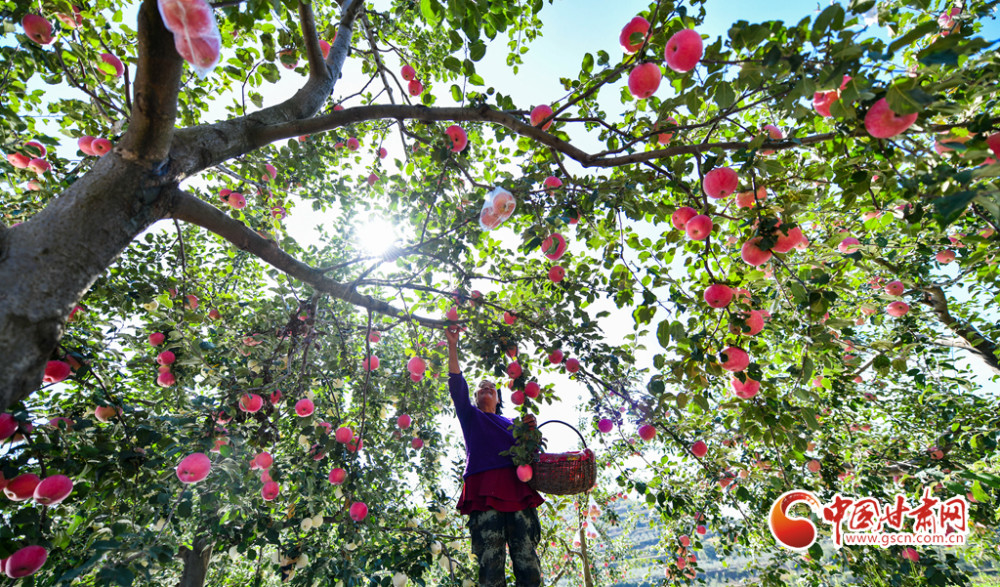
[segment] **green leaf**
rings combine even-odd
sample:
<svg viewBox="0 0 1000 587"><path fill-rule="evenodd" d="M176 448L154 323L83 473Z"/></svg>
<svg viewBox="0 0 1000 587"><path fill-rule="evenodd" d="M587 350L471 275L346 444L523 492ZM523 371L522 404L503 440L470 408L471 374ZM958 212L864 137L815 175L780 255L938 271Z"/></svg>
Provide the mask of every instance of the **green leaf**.
<svg viewBox="0 0 1000 587"><path fill-rule="evenodd" d="M977 480L972 483L972 492L973 496L977 501L985 503L992 503L992 500L987 492L984 490L980 481Z"/></svg>
<svg viewBox="0 0 1000 587"><path fill-rule="evenodd" d="M671 325L669 320L662 320L657 327L657 339L662 348L667 348L670 338L670 331Z"/></svg>
<svg viewBox="0 0 1000 587"><path fill-rule="evenodd" d="M736 98L736 94L729 82L720 81L716 86L714 98L716 103L720 109L727 109L734 105Z"/></svg>
<svg viewBox="0 0 1000 587"><path fill-rule="evenodd" d="M811 42L818 45L821 41L823 36L830 27L833 22L833 30L836 31L842 27L844 16L844 11L842 6L838 4L832 4L824 9L816 19L811 30Z"/></svg>
<svg viewBox="0 0 1000 587"><path fill-rule="evenodd" d="M462 63L455 56L449 56L444 59L443 64L444 67L449 70L456 73L460 73L462 69Z"/></svg>
<svg viewBox="0 0 1000 587"><path fill-rule="evenodd" d="M934 216L942 230L946 228L961 216L971 202L979 193L975 191L964 191L941 198L937 199L932 202L935 212Z"/></svg>
<svg viewBox="0 0 1000 587"><path fill-rule="evenodd" d="M440 4L435 0L420 0L420 12L427 24L433 27L438 26L441 20L441 14L442 10Z"/></svg>
<svg viewBox="0 0 1000 587"><path fill-rule="evenodd" d="M482 41L478 41L471 44L469 48L469 56L472 61L477 62L483 58L486 52L486 45Z"/></svg>
<svg viewBox="0 0 1000 587"><path fill-rule="evenodd" d="M584 72L588 74L592 73L594 65L594 56L590 53L586 53L583 59L582 65L581 67Z"/></svg>
<svg viewBox="0 0 1000 587"><path fill-rule="evenodd" d="M900 115L916 113L923 111L926 105L931 103L935 100L917 87L908 90L903 88L902 85L894 85L889 87L886 95L886 99L893 112Z"/></svg>
<svg viewBox="0 0 1000 587"><path fill-rule="evenodd" d="M455 84L451 84L451 94L454 101L458 102L462 102L462 92L460 87Z"/></svg>
<svg viewBox="0 0 1000 587"><path fill-rule="evenodd" d="M900 37L890 43L888 51L891 55L901 48L909 45L920 38L937 31L939 27L935 20L927 20L916 26Z"/></svg>

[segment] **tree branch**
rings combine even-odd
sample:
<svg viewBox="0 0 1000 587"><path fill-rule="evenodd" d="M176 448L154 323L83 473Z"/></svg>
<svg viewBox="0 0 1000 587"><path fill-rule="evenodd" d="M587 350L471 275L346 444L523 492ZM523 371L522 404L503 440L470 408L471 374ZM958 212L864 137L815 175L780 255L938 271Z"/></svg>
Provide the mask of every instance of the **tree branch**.
<svg viewBox="0 0 1000 587"><path fill-rule="evenodd" d="M166 196L170 198L169 211L170 217L200 226L224 238L240 249L250 253L292 277L311 286L317 291L370 311L402 319L413 319L428 327L442 328L448 325L445 321L409 314L385 302L359 293L346 285L325 277L322 270L313 268L282 251L274 241L264 238L241 222L230 217L220 210L188 193L177 189Z"/></svg>
<svg viewBox="0 0 1000 587"><path fill-rule="evenodd" d="M957 343L947 345L968 350L982 359L995 374L1000 375L1000 360L998 360L998 349L996 344L982 335L973 327L955 318L950 314L946 297L941 287L936 285L920 288L926 294L922 302L928 305L946 327L960 337L965 344Z"/></svg>
<svg viewBox="0 0 1000 587"><path fill-rule="evenodd" d="M298 9L302 32L309 64L309 77L317 76L325 78L331 74L323 59L321 47L320 49L314 14L312 10L311 2L304 0L300 0Z"/></svg>
<svg viewBox="0 0 1000 587"><path fill-rule="evenodd" d="M155 1L145 0L140 8L138 19L138 64L134 87L134 102L127 132L119 143L119 151L126 159L153 161L159 162L166 157L173 139L183 62L174 45L173 34L164 27Z"/></svg>

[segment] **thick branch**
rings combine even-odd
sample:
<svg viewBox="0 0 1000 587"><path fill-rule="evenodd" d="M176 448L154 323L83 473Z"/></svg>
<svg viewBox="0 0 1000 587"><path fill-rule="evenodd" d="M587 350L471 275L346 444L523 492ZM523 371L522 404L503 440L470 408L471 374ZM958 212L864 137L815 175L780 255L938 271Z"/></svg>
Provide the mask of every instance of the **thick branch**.
<svg viewBox="0 0 1000 587"><path fill-rule="evenodd" d="M203 587L206 579L212 552L213 544L209 542L203 537L198 537L194 542L192 550L182 546L178 555L184 563L183 573L177 587Z"/></svg>
<svg viewBox="0 0 1000 587"><path fill-rule="evenodd" d="M319 43L314 14L312 10L312 3L304 0L299 2L299 18L309 64L309 73L310 77L316 76L325 77L329 75L329 71L323 59L322 53Z"/></svg>
<svg viewBox="0 0 1000 587"><path fill-rule="evenodd" d="M155 0L145 0L140 8L138 19L138 65L134 88L134 102L128 130L118 146L124 158L151 161L159 161L166 157L173 139L183 62L175 48L173 36L163 25Z"/></svg>
<svg viewBox="0 0 1000 587"><path fill-rule="evenodd" d="M970 325L955 318L950 314L946 297L941 287L936 285L920 288L926 294L923 303L929 306L943 324L962 339L967 345L952 344L948 345L969 350L983 360L986 364L995 374L1000 375L1000 360L998 360L998 352L997 345L983 336Z"/></svg>
<svg viewBox="0 0 1000 587"><path fill-rule="evenodd" d="M737 141L684 145L614 157L601 157L585 152L572 144L524 122L513 114L492 109L488 107L472 108L451 107L445 108L429 108L422 106L394 105L374 105L357 107L331 113L304 120L299 120L278 124L262 130L256 136L261 146L276 141L306 134L313 134L364 121L377 119L416 120L425 122L448 121L487 122L497 124L521 135L526 136L575 160L585 167L613 167L688 154L703 153L717 148L730 151L749 147L750 143ZM826 133L793 140L776 141L768 145L768 149L781 150L824 142L840 136L836 133Z"/></svg>
<svg viewBox="0 0 1000 587"><path fill-rule="evenodd" d="M192 127L176 131L170 155L171 167L165 174L169 181L178 181L225 161L246 154L271 142L258 138L259 130L314 116L328 99L334 88L343 68L350 46L352 25L365 4L362 0L345 0L337 37L332 45L327 61L329 75L310 75L305 84L290 98L279 104L242 117L213 124Z"/></svg>
<svg viewBox="0 0 1000 587"><path fill-rule="evenodd" d="M381 314L403 319L413 319L428 327L444 327L448 322L409 314L385 302L363 295L346 285L325 277L322 270L313 268L282 251L275 242L262 237L244 224L230 217L220 210L188 193L177 190L171 194L170 216L205 228L227 240L242 250L247 251L290 276L311 286L318 291L356 306Z"/></svg>

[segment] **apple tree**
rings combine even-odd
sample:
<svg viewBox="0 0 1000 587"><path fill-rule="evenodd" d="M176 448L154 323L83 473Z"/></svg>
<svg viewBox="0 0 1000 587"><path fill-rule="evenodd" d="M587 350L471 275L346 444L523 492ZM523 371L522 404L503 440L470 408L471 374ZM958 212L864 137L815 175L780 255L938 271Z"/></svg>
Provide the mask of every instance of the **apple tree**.
<svg viewBox="0 0 1000 587"><path fill-rule="evenodd" d="M431 0L308 2L169 0L17 3L0 0L4 28L0 136L6 158L0 196L0 397L4 502L0 550L6 575L29 584L468 584L476 577L462 521L452 510L463 463L454 456L441 327L460 323L467 370L509 382L508 415L534 412L566 395L559 382L571 377L589 396L580 427L602 455L596 492L543 507L546 579L613 585L627 566L625 540L601 534L618 521L614 501L625 495L652 513L659 538L654 579L688 583L705 577L707 545L719 558L743 557L759 582L784 585L791 573L814 585L846 572L868 583L890 575L907 584L963 583L980 562L997 558L1000 331L998 274L1000 118L993 1L869 0L835 3L797 21L734 22L722 35L702 32L714 1L638 3L624 20L615 53L596 49L558 67L564 92L517 104L510 89L492 86L484 59L499 54L518 72L552 7L543 2ZM826 533L803 555L776 545L766 518L777 496L794 488L879 499L968 496L968 547L823 547ZM538 438L517 420L517 463L529 463ZM388 245L375 252L358 244L372 236Z"/></svg>

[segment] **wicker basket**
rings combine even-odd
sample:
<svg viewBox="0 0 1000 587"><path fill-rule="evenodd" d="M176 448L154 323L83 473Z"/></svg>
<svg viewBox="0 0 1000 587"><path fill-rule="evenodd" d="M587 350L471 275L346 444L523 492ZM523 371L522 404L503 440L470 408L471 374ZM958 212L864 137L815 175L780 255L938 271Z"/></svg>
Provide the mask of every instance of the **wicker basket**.
<svg viewBox="0 0 1000 587"><path fill-rule="evenodd" d="M596 484L596 458L592 450L586 447L586 441L577 429L568 423L557 420L550 420L539 425L538 428L553 422L563 424L571 428L579 436L585 447L584 451L575 451L563 453L543 453L537 457L533 465L533 475L529 483L532 488L541 493L561 495L571 495L588 491Z"/></svg>

